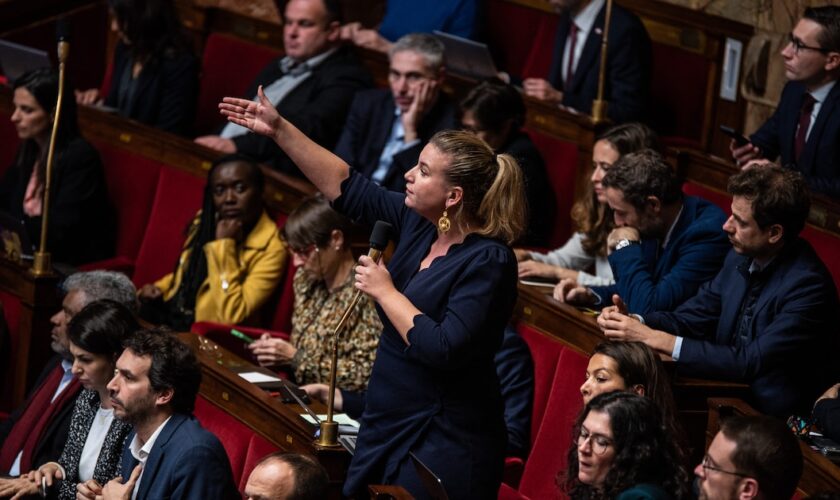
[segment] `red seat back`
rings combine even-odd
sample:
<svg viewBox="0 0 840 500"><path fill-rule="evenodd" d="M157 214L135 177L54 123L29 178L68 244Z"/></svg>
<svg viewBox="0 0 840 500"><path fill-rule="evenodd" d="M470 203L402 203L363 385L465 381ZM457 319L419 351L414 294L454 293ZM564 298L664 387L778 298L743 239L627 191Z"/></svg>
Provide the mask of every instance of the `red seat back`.
<svg viewBox="0 0 840 500"><path fill-rule="evenodd" d="M545 160L548 178L555 195L557 211L555 226L550 238L550 247L555 248L562 246L571 234L571 220L569 215L574 202L575 182L579 159L577 144L560 140L538 132L529 130L529 135Z"/></svg>
<svg viewBox="0 0 840 500"><path fill-rule="evenodd" d="M807 225L801 234L804 239L810 242L821 259L828 269L832 277L836 287L840 288L840 236Z"/></svg>
<svg viewBox="0 0 840 500"><path fill-rule="evenodd" d="M489 0L486 5L486 34L498 66L513 75L525 78L532 77L547 78L552 61L555 36L559 17L537 9L504 0Z"/></svg>
<svg viewBox="0 0 840 500"><path fill-rule="evenodd" d="M588 361L586 356L568 346L564 345L561 350L544 415L525 467L519 487L521 493L531 498L549 499L562 497L557 485L557 474L565 472L567 464L567 454L572 441L572 430L575 418L583 406L579 387L583 380Z"/></svg>
<svg viewBox="0 0 840 500"><path fill-rule="evenodd" d="M203 427L212 433L220 440L227 454L231 467L235 484L243 486L239 489L243 490L248 476L256 463L262 456L277 450L278 448L256 434L253 430L230 414L208 401L200 394L196 399L194 414Z"/></svg>
<svg viewBox="0 0 840 500"><path fill-rule="evenodd" d="M533 360L534 370L534 390L530 436L532 447L537 436L545 411L555 374L559 357L563 346L559 342L525 323L520 322L516 326L516 330L528 346Z"/></svg>
<svg viewBox="0 0 840 500"><path fill-rule="evenodd" d="M94 145L99 150L103 163L109 196L117 217L116 255L135 259L144 239L145 230L156 194L162 163L103 142L98 142Z"/></svg>
<svg viewBox="0 0 840 500"><path fill-rule="evenodd" d="M0 144L3 144L0 148L0 177L1 179L6 170L11 166L14 161L15 157L20 141L18 137L16 129L10 120L10 116L5 115L0 118Z"/></svg>
<svg viewBox="0 0 840 500"><path fill-rule="evenodd" d="M668 45L652 42L652 61L650 95L655 97L655 105L649 106L647 111L651 115L646 119L663 137L663 141L667 143L677 142L683 145L701 146L705 114L706 96L710 71L709 60L702 55ZM680 82L679 86L673 83Z"/></svg>
<svg viewBox="0 0 840 500"><path fill-rule="evenodd" d="M19 359L18 352L20 341L20 325L22 306L20 299L14 295L4 291L0 291L0 303L3 307L4 318L9 331L9 345L4 348L10 349L8 353L0 353L0 361L9 361L4 366L0 366L0 376L5 382L0 389L0 409L5 410L11 410L11 403L14 377L13 377L16 366L14 360Z"/></svg>
<svg viewBox="0 0 840 500"><path fill-rule="evenodd" d="M283 54L280 50L246 41L230 35L215 33L211 33L206 40L203 56L203 62L195 127L196 132L200 134L212 133L225 121L219 113L218 104L224 96L242 96L259 72L273 59ZM254 96L244 96L249 98Z"/></svg>
<svg viewBox="0 0 840 500"><path fill-rule="evenodd" d="M723 210L727 215L731 215L731 195L696 183L688 180L683 186L683 193L690 196L697 196L713 203Z"/></svg>
<svg viewBox="0 0 840 500"><path fill-rule="evenodd" d="M145 234L137 255L133 280L137 286L152 282L173 271L185 240L185 230L201 206L205 180L194 175L172 168L163 168L160 173L153 206L145 230Z"/></svg>

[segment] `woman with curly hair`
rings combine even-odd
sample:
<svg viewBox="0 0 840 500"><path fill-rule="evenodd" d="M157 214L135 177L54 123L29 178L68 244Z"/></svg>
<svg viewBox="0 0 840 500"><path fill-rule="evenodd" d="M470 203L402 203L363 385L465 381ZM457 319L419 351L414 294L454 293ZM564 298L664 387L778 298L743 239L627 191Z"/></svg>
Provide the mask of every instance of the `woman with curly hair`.
<svg viewBox="0 0 840 500"><path fill-rule="evenodd" d="M571 212L572 221L577 231L563 246L547 253L519 249L515 250L520 278L537 277L558 281L565 279L572 279L582 286L600 286L614 283L613 275L607 257L607 236L614 227L612 212L607 203L604 189L601 185L601 181L611 166L622 156L644 149L659 149L656 133L641 123L629 123L612 127L596 137L592 155L592 172L589 185L585 193L573 206ZM594 267L594 274L588 272Z"/></svg>
<svg viewBox="0 0 840 500"><path fill-rule="evenodd" d="M690 476L679 458L676 441L662 421L659 410L653 400L636 394L616 391L598 395L590 401L578 417L573 430L573 439L569 451L567 473L558 479L564 491L573 499L647 499L656 500L688 498Z"/></svg>

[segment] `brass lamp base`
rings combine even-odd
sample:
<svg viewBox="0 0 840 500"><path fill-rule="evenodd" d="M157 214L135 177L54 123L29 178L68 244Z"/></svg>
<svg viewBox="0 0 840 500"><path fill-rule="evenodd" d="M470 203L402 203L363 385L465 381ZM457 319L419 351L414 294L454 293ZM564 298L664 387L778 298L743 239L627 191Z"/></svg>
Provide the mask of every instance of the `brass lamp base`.
<svg viewBox="0 0 840 500"><path fill-rule="evenodd" d="M52 274L51 261L51 256L49 252L43 252L37 251L34 255L33 265L29 272L36 276L43 276Z"/></svg>
<svg viewBox="0 0 840 500"><path fill-rule="evenodd" d="M333 421L320 421L320 433L319 437L315 442L316 445L322 447L336 447L340 446L338 442L338 423Z"/></svg>
<svg viewBox="0 0 840 500"><path fill-rule="evenodd" d="M592 107L592 118L595 123L602 123L607 121L607 115L608 103L606 100L594 99Z"/></svg>

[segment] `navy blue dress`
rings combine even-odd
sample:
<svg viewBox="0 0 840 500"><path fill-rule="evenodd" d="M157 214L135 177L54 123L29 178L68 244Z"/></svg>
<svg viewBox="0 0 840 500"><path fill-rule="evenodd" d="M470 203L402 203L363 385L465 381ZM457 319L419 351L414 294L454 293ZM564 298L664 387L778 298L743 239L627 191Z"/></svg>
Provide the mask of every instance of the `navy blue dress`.
<svg viewBox="0 0 840 500"><path fill-rule="evenodd" d="M461 244L451 246L446 255L435 259L427 269L418 271L437 235L435 226L404 205L404 194L386 191L354 171L342 185L342 195L333 203L336 209L368 225L380 219L395 225L396 248L388 267L395 286L424 314L415 316L408 347L378 305L384 327L370 379L357 445L343 493L367 497L367 484L400 484L417 498L427 497L408 455L411 451L441 479L450 498L496 498L502 475L506 438L502 401L493 359L516 299L516 260L511 250L500 241L472 234Z"/></svg>

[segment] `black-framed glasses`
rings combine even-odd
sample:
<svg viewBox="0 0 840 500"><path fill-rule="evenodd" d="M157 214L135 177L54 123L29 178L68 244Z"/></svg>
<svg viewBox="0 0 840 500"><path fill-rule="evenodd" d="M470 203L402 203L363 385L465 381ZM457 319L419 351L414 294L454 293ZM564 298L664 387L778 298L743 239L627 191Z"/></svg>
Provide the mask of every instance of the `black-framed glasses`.
<svg viewBox="0 0 840 500"><path fill-rule="evenodd" d="M600 434L594 433L590 433L587 429L581 428L578 435L577 442L578 446L583 446L588 441L590 445L592 452L597 455L603 455L613 443L612 439Z"/></svg>
<svg viewBox="0 0 840 500"><path fill-rule="evenodd" d="M797 54L803 49L816 51L825 54L830 50L820 47L809 46L805 44L791 32L788 35L788 43L794 47L794 53Z"/></svg>
<svg viewBox="0 0 840 500"><path fill-rule="evenodd" d="M748 475L739 472L722 469L712 464L710 458L707 454L702 461L701 466L705 472L709 471L709 470L717 472L736 476L741 477L749 477Z"/></svg>

